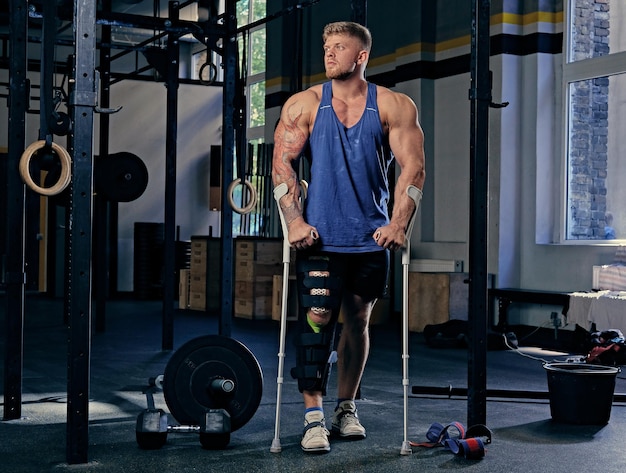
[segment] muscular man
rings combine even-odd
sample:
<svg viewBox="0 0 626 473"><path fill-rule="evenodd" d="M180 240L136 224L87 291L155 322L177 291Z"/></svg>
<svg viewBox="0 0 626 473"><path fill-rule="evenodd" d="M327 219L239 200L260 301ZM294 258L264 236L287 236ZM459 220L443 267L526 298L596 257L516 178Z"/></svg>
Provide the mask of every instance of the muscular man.
<svg viewBox="0 0 626 473"><path fill-rule="evenodd" d="M306 452L330 452L329 433L325 425L322 400L325 394L333 344L335 324L341 307L343 326L337 348L337 404L332 421L332 433L344 438L364 439L367 433L358 420L355 399L369 352L369 318L376 300L385 294L389 268L389 251L404 247L407 226L417 204L405 191L412 185L421 190L425 179L423 137L415 104L406 95L366 82L365 73L372 42L369 30L355 23L337 22L325 26L323 34L324 65L329 81L293 95L284 104L274 137L273 184L287 183L288 192L279 202L287 224L289 244L297 249L296 263L301 311L301 333L297 341L297 361L291 375L297 378L305 403L305 426L301 447ZM298 176L295 171L298 158L305 150L310 158L311 174L305 203L301 198ZM389 198L388 169L393 158L401 167L395 190L393 213L389 219L387 207Z"/></svg>

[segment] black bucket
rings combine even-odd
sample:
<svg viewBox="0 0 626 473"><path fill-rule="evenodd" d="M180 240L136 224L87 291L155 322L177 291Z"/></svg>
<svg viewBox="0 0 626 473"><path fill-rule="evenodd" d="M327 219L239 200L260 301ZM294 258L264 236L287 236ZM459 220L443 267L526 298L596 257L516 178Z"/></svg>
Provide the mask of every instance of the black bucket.
<svg viewBox="0 0 626 473"><path fill-rule="evenodd" d="M588 425L604 425L609 422L615 387L616 375L620 372L620 368L614 367L581 363L547 363L543 365L547 373L551 416L554 421L571 424Z"/></svg>

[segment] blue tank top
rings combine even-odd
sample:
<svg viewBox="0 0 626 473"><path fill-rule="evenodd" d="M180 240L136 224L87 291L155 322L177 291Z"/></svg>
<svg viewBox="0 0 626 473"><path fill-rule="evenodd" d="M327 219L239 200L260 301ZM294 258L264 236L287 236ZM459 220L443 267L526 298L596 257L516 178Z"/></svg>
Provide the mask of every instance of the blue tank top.
<svg viewBox="0 0 626 473"><path fill-rule="evenodd" d="M346 128L336 115L332 107L332 82L323 83L323 93L312 132L309 138L309 149L311 160L311 180L309 184L305 210L306 221L317 228L321 241L321 250L344 253L355 253L382 250L373 239L375 229L389 222L388 211L389 189L387 174L393 156L382 127L377 105L377 90L375 84L369 84L365 110L359 121L352 127Z"/></svg>

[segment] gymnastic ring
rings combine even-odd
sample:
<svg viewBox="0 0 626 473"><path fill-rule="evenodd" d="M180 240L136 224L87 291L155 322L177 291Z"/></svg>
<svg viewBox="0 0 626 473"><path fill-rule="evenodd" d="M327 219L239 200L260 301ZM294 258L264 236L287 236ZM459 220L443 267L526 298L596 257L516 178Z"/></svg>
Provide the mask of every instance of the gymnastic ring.
<svg viewBox="0 0 626 473"><path fill-rule="evenodd" d="M36 152L46 147L46 140L40 140L33 143L27 147L21 156L19 166L19 171L23 181L30 189L42 195L51 196L61 193L69 184L71 180L71 169L72 161L70 155L63 147L56 143L52 142L51 145L52 150L57 154L61 162L61 174L58 181L52 186L47 188L38 186L31 177L29 168L31 159Z"/></svg>
<svg viewBox="0 0 626 473"><path fill-rule="evenodd" d="M240 177L231 182L228 189L228 200L230 205L235 212L239 214L246 214L250 212L256 205L257 201L257 194L255 189L249 181L247 180L242 181ZM243 207L237 206L233 199L233 191L236 186L242 183L246 187L247 187L250 192L250 199L247 205Z"/></svg>
<svg viewBox="0 0 626 473"><path fill-rule="evenodd" d="M217 77L217 69L216 65L211 62L205 62L199 69L198 77L201 84L206 85L212 85L215 81ZM205 80L203 77L203 72L206 67L209 67L209 78Z"/></svg>

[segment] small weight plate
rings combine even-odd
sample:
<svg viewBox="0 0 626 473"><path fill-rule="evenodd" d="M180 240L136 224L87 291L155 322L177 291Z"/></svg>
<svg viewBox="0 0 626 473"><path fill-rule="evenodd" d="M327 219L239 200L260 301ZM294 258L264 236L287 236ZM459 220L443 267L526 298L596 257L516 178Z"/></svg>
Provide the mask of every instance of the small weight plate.
<svg viewBox="0 0 626 473"><path fill-rule="evenodd" d="M231 431L239 429L249 421L256 411L260 403L263 389L263 377L259 363L249 349L239 341L219 335L209 335L192 339L175 351L166 366L163 379L164 398L172 416L182 425L200 425L203 421L206 409L225 409L231 415ZM217 379L227 379L233 381L235 387L229 392L222 392L212 387L212 382Z"/></svg>
<svg viewBox="0 0 626 473"><path fill-rule="evenodd" d="M139 198L147 188L149 177L147 168L144 162L137 156L128 152L120 152L103 157L97 157L95 161L94 174L94 180L96 191L110 201L117 202L130 202Z"/></svg>

